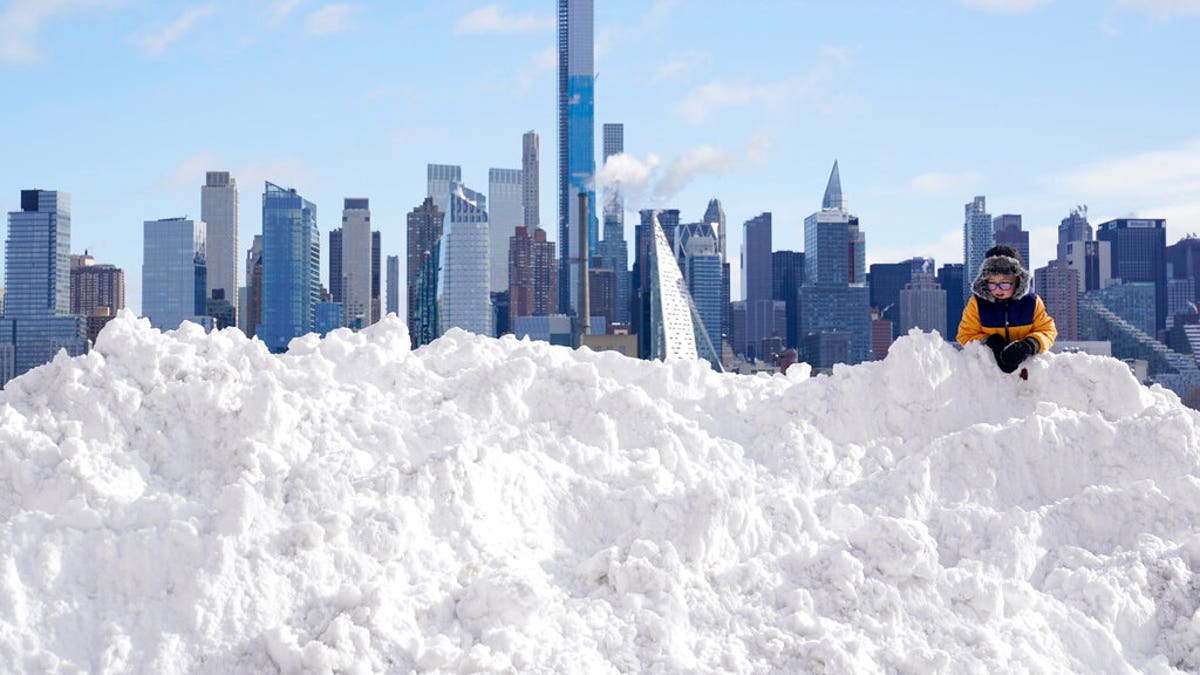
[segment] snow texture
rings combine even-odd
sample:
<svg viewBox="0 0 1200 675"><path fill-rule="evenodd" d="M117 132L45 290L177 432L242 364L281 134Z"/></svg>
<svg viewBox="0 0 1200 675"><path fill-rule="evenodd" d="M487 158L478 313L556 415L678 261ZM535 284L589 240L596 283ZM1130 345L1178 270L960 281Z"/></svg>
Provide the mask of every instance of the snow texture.
<svg viewBox="0 0 1200 675"><path fill-rule="evenodd" d="M802 363L783 376L717 374L701 361L650 362L508 338L491 340L456 330L413 353L405 326L392 316L368 330L300 338L280 357L233 329L209 335L191 325L163 334L126 311L105 329L90 355L56 360L10 383L0 397L0 665L20 672L305 673L311 672L730 673L1163 673L1200 671L1200 418L1165 389L1141 387L1119 360L1078 354L1035 356L1028 381L999 373L988 350L971 345L960 352L935 335L912 332L892 345L887 359L812 378Z"/></svg>

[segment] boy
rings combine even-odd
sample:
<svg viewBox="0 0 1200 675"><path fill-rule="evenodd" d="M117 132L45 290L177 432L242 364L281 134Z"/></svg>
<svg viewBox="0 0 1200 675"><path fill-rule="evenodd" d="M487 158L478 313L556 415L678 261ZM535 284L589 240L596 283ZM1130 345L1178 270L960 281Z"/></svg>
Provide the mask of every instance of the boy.
<svg viewBox="0 0 1200 675"><path fill-rule="evenodd" d="M964 308L956 340L963 345L975 340L982 340L993 352L1000 369L1007 374L1015 371L1028 356L1049 350L1057 336L1054 320L1047 314L1043 301L1031 291L1031 275L1023 266L1016 251L1009 246L999 245L988 250L972 288L972 295Z"/></svg>

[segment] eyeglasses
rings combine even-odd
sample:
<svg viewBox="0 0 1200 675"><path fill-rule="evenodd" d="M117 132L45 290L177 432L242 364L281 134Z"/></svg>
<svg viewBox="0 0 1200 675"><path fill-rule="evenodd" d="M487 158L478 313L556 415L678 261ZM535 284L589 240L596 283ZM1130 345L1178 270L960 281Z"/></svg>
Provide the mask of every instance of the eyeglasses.
<svg viewBox="0 0 1200 675"><path fill-rule="evenodd" d="M997 282L989 282L986 283L988 290L994 290L999 289L1005 291L1013 290L1014 282L1007 281Z"/></svg>

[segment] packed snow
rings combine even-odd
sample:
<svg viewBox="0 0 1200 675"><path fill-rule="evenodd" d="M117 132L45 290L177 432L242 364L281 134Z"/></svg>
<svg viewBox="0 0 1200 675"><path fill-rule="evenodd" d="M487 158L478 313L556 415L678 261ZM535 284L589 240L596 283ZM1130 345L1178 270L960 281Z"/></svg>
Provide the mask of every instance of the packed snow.
<svg viewBox="0 0 1200 675"><path fill-rule="evenodd" d="M1167 673L1200 671L1200 419L1166 389L1142 387L1118 360L1080 354L1043 354L1028 362L1029 380L1001 374L985 348L956 349L934 334L910 333L892 345L887 359L812 377L803 363L774 376L718 374L701 361L651 362L509 338L489 339L456 330L414 352L405 326L393 316L366 330L300 338L280 357L233 329L207 335L192 324L164 334L126 311L107 326L87 356L57 359L11 382L0 396L0 665L22 672L356 673L461 672Z"/></svg>

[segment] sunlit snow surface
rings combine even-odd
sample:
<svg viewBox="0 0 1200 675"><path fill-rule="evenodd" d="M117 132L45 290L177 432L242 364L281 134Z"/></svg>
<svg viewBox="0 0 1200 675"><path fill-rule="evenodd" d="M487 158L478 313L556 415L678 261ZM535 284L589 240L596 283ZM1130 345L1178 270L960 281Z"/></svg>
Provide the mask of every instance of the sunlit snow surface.
<svg viewBox="0 0 1200 675"><path fill-rule="evenodd" d="M935 336L914 333L893 344L887 359L811 379L800 365L787 376L722 376L700 362L658 363L456 331L413 353L405 327L393 317L361 333L299 339L282 358L233 330L208 336L196 329L161 334L127 312L110 324L87 357L59 359L11 383L0 396L0 663L6 671L45 672L829 672L1195 672L1200 666L1200 419L1166 390L1142 388L1117 360L1083 355L1040 355L1029 364L1029 381L999 373L986 349L955 350Z"/></svg>

